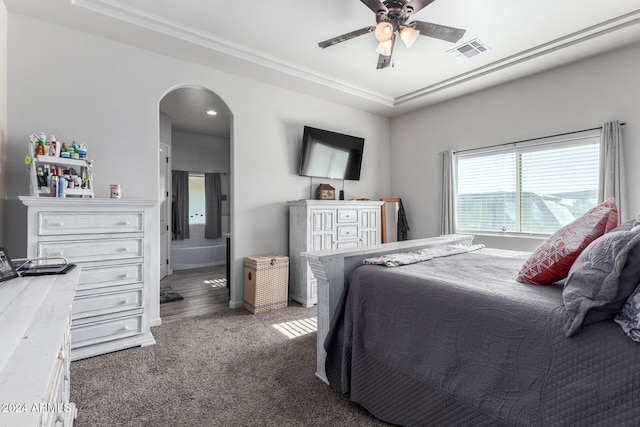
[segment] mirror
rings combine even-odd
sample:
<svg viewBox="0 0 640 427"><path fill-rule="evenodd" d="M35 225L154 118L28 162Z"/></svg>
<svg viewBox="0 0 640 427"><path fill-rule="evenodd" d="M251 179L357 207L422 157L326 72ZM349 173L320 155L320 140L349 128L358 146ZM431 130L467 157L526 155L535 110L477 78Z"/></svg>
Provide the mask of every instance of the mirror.
<svg viewBox="0 0 640 427"><path fill-rule="evenodd" d="M398 241L398 217L401 199L399 198L381 198L380 200L384 202L381 207L382 243L394 242Z"/></svg>

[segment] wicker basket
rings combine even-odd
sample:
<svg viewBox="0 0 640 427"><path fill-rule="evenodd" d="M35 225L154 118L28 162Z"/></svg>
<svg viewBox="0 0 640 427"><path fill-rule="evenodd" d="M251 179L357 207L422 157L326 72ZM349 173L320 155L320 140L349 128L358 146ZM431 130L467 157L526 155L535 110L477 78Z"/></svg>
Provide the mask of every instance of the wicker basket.
<svg viewBox="0 0 640 427"><path fill-rule="evenodd" d="M253 314L257 314L287 307L288 289L289 259L287 256L275 255L265 255L267 256L249 257L245 258L244 281L244 307Z"/></svg>

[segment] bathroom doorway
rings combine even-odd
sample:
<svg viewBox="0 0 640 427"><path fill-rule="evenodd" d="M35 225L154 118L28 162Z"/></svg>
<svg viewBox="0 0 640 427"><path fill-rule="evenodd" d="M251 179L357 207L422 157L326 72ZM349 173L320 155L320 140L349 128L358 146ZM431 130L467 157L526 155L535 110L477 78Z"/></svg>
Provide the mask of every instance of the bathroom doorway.
<svg viewBox="0 0 640 427"><path fill-rule="evenodd" d="M161 211L160 215L161 255L160 269L161 281L161 297L160 314L163 322L214 312L229 307L229 281L227 275L228 244L230 240L231 210L230 204L231 194L231 114L224 101L209 89L198 86L181 86L170 91L161 99L159 107L160 121L160 139L159 143Z"/></svg>

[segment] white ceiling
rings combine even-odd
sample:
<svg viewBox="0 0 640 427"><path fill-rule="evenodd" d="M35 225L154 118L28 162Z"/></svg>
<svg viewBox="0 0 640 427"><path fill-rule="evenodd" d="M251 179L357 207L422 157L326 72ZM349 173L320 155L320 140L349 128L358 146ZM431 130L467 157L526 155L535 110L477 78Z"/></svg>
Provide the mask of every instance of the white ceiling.
<svg viewBox="0 0 640 427"><path fill-rule="evenodd" d="M376 39L372 33L324 49L318 48L318 42L376 23L374 13L359 0L328 0L322 1L266 0L230 1L208 0L4 0L10 12L28 15L261 81L332 100L390 117L447 99L640 41L640 2L636 0L567 0L557 1L523 0L436 0L410 18L466 29L464 37L456 44L421 36L409 50L399 40L394 50L394 66L377 71ZM464 61L457 61L446 51L476 38L491 48L488 52Z"/></svg>

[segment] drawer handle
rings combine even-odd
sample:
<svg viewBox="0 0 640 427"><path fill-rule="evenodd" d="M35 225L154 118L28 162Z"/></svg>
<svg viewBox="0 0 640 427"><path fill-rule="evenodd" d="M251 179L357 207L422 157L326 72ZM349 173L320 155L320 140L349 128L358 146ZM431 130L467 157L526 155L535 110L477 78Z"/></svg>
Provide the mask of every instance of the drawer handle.
<svg viewBox="0 0 640 427"><path fill-rule="evenodd" d="M58 222L56 223L51 223L50 225L53 227L64 227L64 223L62 222Z"/></svg>
<svg viewBox="0 0 640 427"><path fill-rule="evenodd" d="M126 299L121 302L122 305L126 305L130 303L129 299Z"/></svg>
<svg viewBox="0 0 640 427"><path fill-rule="evenodd" d="M64 254L64 252L63 251L60 251L56 252L51 252L50 255L53 256L63 256Z"/></svg>
<svg viewBox="0 0 640 427"><path fill-rule="evenodd" d="M130 251L129 248L125 247L124 248L120 248L119 251L120 252L128 252Z"/></svg>
<svg viewBox="0 0 640 427"><path fill-rule="evenodd" d="M124 279L130 277L128 273L124 273L124 274L119 275L119 278Z"/></svg>
<svg viewBox="0 0 640 427"><path fill-rule="evenodd" d="M130 225L130 222L128 221L122 221L124 222L120 222L119 225L126 226Z"/></svg>
<svg viewBox="0 0 640 427"><path fill-rule="evenodd" d="M127 331L130 330L130 327L128 326L124 326L120 329L123 331Z"/></svg>

